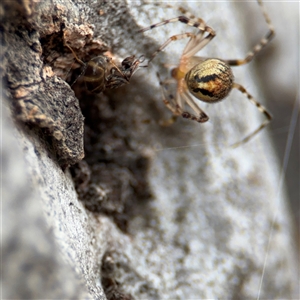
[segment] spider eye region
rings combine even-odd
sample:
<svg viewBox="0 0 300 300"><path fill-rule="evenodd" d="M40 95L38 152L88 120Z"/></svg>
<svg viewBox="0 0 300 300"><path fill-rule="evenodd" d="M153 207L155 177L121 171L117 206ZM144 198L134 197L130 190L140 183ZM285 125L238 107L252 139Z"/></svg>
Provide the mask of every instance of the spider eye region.
<svg viewBox="0 0 300 300"><path fill-rule="evenodd" d="M212 103L220 101L226 97L232 89L234 78L232 71L229 65L222 61L218 59L207 59L202 62L196 65L186 74L185 79L189 90L191 94L195 96L196 98L205 102Z"/></svg>

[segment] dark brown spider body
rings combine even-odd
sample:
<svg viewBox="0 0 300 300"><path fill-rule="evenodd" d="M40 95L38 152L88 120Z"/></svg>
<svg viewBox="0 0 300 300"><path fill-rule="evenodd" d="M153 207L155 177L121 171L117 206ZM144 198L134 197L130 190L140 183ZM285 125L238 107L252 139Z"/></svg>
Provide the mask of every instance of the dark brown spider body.
<svg viewBox="0 0 300 300"><path fill-rule="evenodd" d="M81 77L86 86L87 90L92 93L100 93L107 89L114 89L122 86L129 83L132 76L138 68L140 64L143 60L143 56L137 59L133 56L127 57L122 61L121 66L117 66L110 57L103 55L92 58L88 63L85 63L79 59L73 50L70 46L65 45L70 49L74 56L77 61L84 66L82 73L78 77L73 84Z"/></svg>
<svg viewBox="0 0 300 300"><path fill-rule="evenodd" d="M90 60L85 66L85 68L83 72L82 80L85 82L87 90L93 93L99 93L105 90L106 86L106 80L108 71L108 67L110 60L108 57L104 56L99 56Z"/></svg>
<svg viewBox="0 0 300 300"><path fill-rule="evenodd" d="M99 56L92 59L87 63L84 71L83 80L85 82L87 90L93 93L100 93L107 89L113 89L118 88L126 84L128 84L132 76L137 69L141 61L133 56L128 57L123 60L121 64L121 67L117 67L112 61L112 59L105 56Z"/></svg>
<svg viewBox="0 0 300 300"><path fill-rule="evenodd" d="M202 62L194 66L190 71L186 73L185 78L190 93L200 100L210 103L218 102L227 97L231 90L233 86L234 78L232 71L229 65L222 61L218 59L207 59Z"/></svg>
<svg viewBox="0 0 300 300"><path fill-rule="evenodd" d="M106 77L106 88L113 89L117 88L125 84L128 84L132 76L135 72L142 61L144 59L138 58L140 59L136 59L135 56L129 56L131 57L126 57L121 63L121 68L113 67L110 69L110 73L108 77Z"/></svg>

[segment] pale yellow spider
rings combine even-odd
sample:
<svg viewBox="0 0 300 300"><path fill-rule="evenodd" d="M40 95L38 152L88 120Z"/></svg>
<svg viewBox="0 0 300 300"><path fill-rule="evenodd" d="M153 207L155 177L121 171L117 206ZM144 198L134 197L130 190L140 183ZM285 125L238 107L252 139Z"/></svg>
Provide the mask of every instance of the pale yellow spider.
<svg viewBox="0 0 300 300"><path fill-rule="evenodd" d="M269 28L269 32L260 41L246 56L244 59L227 60L215 58L206 58L194 56L198 52L210 42L216 35L215 31L205 23L202 19L191 16L181 16L163 21L140 30L141 33L163 25L174 22L181 22L198 29L196 34L189 32L172 36L156 51L154 52L147 65L154 59L156 55L168 46L171 42L185 38L190 38L184 49L178 66L171 71L172 80L177 82L177 92L175 97L167 92L167 88L170 83L170 78L162 81L157 73L163 93L163 100L165 104L172 112L176 116L180 116L202 123L208 121L208 117L195 101L191 94L196 98L207 103L215 103L222 100L227 97L231 90L235 88L241 92L266 116L266 120L254 131L239 142L233 145L235 147L246 142L266 126L270 122L272 118L269 112L247 92L243 86L235 82L231 67L229 66L239 66L247 63L269 43L275 34L273 26L265 10L261 1L257 0L262 10L266 22ZM183 109L186 102L195 113L194 115ZM187 13L186 9L180 8L181 13ZM204 36L205 32L208 35Z"/></svg>

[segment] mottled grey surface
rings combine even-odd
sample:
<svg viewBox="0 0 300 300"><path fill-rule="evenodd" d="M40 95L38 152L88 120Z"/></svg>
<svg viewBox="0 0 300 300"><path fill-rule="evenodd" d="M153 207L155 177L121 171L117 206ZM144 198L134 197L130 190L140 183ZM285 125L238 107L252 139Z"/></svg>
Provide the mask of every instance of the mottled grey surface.
<svg viewBox="0 0 300 300"><path fill-rule="evenodd" d="M85 286L81 273L74 271L80 267L75 263L80 252L72 248L72 244L79 245L80 237L88 239L86 235L70 234L74 231L78 232L82 227L84 213L83 209L81 214L77 212L75 218L71 211L76 209L68 204L72 201L79 206L73 184L68 175L62 172L61 168L51 159L44 148L46 146L34 134L17 130L10 119L5 99L2 99L3 117L1 121L3 132L1 147L2 217L2 239L1 244L2 264L1 268L2 294L2 299L52 299L81 298L90 297Z"/></svg>
<svg viewBox="0 0 300 300"><path fill-rule="evenodd" d="M78 199L68 170L63 171L48 152L43 136L21 123L11 121L7 109L3 106L2 181L3 236L2 243L2 282L4 299L60 299L79 298L105 299L104 290L108 299L226 299L297 299L297 266L290 216L287 207L285 191L277 159L266 131L244 146L234 150L224 146L242 138L262 121L260 114L236 91L226 102L204 107L211 119L210 123L201 125L181 120L169 129L153 124L134 123L138 120L167 118L169 115L161 101L154 71L163 69L162 63L176 62L175 56L180 54L179 47L169 47L147 71L140 71L127 88L107 95L112 99L119 99L117 110L121 116L128 115L128 123L133 124L126 136L128 143L144 153L151 163L147 176L153 199L145 203L137 203L136 211L129 221L127 234L122 233L109 217L88 212ZM114 21L110 21L109 36L105 39L105 30L99 28L94 31L103 33L102 39L112 46L116 39L116 53L122 56L143 53L147 55L169 36L182 31L182 25L176 25L149 33L145 38L135 33L136 23L141 26L178 15L177 11L146 6L140 8L136 3L129 3L131 15L119 8L114 11L104 9ZM197 11L219 34L202 54L228 58L242 57L250 47L246 45L259 40L267 28L258 33L249 30L245 36L243 25L236 26L243 17L245 7L231 3L190 3L191 11ZM263 96L249 66L234 69L236 79L262 101ZM131 22L123 28L117 23L127 17ZM253 8L250 12L260 20L260 11ZM82 1L80 5L89 13L92 9Z"/></svg>

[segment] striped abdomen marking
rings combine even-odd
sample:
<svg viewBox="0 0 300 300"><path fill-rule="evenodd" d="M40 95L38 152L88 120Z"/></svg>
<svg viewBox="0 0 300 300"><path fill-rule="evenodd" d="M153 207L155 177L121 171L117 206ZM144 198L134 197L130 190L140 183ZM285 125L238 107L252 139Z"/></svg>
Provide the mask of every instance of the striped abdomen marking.
<svg viewBox="0 0 300 300"><path fill-rule="evenodd" d="M106 83L107 69L109 61L109 58L108 58L104 56L97 56L92 59L87 63L83 78L83 79L86 84L87 89L91 92L95 93L99 93L103 91L106 87Z"/></svg>
<svg viewBox="0 0 300 300"><path fill-rule="evenodd" d="M208 59L196 65L186 74L185 78L189 91L198 99L210 103L217 102L223 99L228 95L231 90L233 86L234 77L231 69L228 64L218 59Z"/></svg>

